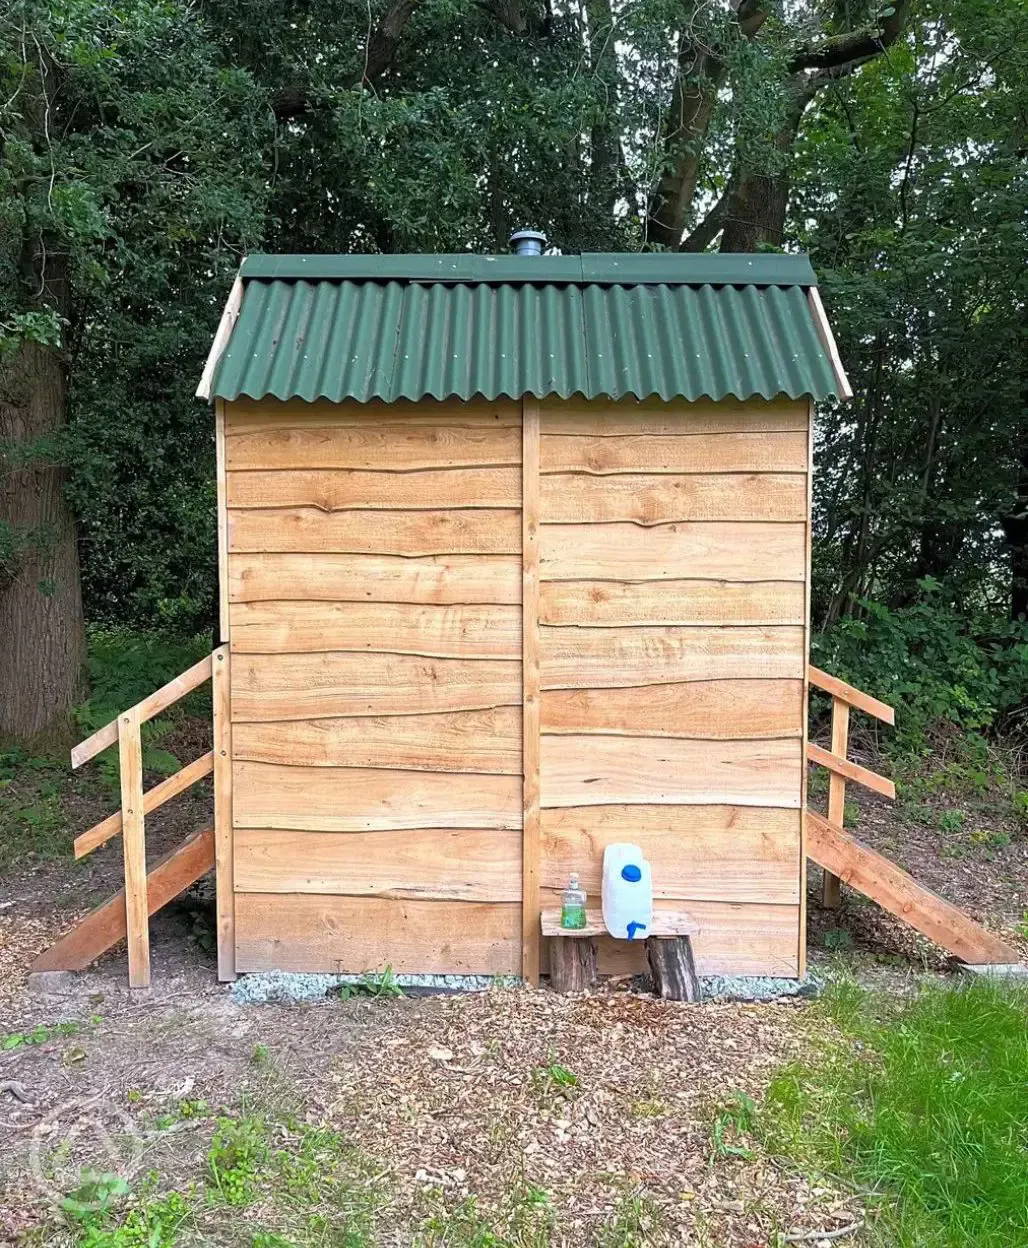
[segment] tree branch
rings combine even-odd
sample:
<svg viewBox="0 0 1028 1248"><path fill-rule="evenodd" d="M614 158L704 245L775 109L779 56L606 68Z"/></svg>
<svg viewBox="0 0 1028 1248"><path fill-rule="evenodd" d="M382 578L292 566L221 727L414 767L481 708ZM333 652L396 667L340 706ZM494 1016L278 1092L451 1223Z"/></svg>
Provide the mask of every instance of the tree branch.
<svg viewBox="0 0 1028 1248"><path fill-rule="evenodd" d="M361 69L345 86L349 88L373 84L390 66L396 54L409 21L422 0L392 0L376 24L370 29L364 48L364 57ZM278 122L287 121L311 112L327 103L327 95L323 98L306 83L295 83L280 89L271 98L271 108Z"/></svg>
<svg viewBox="0 0 1028 1248"><path fill-rule="evenodd" d="M679 250L689 252L700 252L705 250L725 225L727 208L732 190L730 183L718 200L684 240Z"/></svg>
<svg viewBox="0 0 1028 1248"><path fill-rule="evenodd" d="M789 67L791 73L812 69L828 70L845 66L852 62L861 63L880 54L894 42L902 32L910 0L894 0L892 14L878 23L829 37L818 43L801 48L793 57Z"/></svg>

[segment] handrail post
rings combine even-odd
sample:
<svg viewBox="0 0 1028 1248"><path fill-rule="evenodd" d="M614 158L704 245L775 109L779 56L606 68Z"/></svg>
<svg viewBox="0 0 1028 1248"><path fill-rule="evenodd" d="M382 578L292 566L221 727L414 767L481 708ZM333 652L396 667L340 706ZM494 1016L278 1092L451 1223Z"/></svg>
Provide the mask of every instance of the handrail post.
<svg viewBox="0 0 1028 1248"><path fill-rule="evenodd" d="M130 987L148 987L150 983L149 918L147 882L140 717L138 707L134 707L118 717L118 733L124 862L125 904L129 978Z"/></svg>
<svg viewBox="0 0 1028 1248"><path fill-rule="evenodd" d="M832 697L832 753L843 759L848 758L848 736L850 709L848 704L837 697ZM833 771L829 777L828 820L841 828L844 823L846 779ZM822 904L825 908L838 909L841 903L840 878L825 869L822 894Z"/></svg>

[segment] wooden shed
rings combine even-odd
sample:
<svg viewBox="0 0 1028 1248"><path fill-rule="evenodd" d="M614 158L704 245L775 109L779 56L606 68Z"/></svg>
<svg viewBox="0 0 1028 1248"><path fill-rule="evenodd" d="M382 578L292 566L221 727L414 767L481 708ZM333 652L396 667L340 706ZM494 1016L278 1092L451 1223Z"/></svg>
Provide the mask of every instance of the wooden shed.
<svg viewBox="0 0 1028 1248"><path fill-rule="evenodd" d="M395 971L538 975L540 905L553 903L573 869L596 897L603 847L614 839L638 842L652 862L657 906L685 909L698 927L694 944L699 973L798 975L803 968L803 832L812 401L848 392L805 256L582 255L578 256L254 256L244 261L198 392L216 406L222 636L231 668L231 844L235 970L358 971L390 965ZM612 940L600 953L601 970L630 970L639 950Z"/></svg>
<svg viewBox="0 0 1028 1248"><path fill-rule="evenodd" d="M823 905L838 905L840 880L861 891L971 966L1013 966L1019 952L844 830L846 781L894 797L892 782L847 757L850 709L893 723L893 708L808 664L812 402L850 393L807 261L803 256L590 255L576 256L253 256L243 263L197 391L216 407L221 646L73 748L73 767L118 748L122 808L75 838L79 859L121 834L126 884L36 959L33 971L79 970L126 937L130 985L150 983L149 916L215 867L219 977L260 970L517 974L534 983L549 958L539 919L575 871L597 901L603 848L614 840L639 843L653 867L656 937L688 929L699 973L798 975L805 971L805 862L824 867ZM210 678L213 685L213 749L144 792L140 726ZM213 772L214 821L148 865L145 815ZM643 969L645 943L604 939L596 952L601 973ZM808 686L831 696L831 749L806 739ZM830 770L826 814L806 807L807 761ZM572 959L564 942L553 962L593 970L593 952ZM674 960L660 941L650 957L656 974Z"/></svg>

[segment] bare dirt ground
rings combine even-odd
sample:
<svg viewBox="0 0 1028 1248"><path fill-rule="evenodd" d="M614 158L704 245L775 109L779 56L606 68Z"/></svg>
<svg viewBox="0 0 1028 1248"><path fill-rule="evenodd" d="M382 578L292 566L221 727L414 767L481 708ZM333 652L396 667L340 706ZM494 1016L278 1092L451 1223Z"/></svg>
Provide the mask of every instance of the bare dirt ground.
<svg viewBox="0 0 1028 1248"><path fill-rule="evenodd" d="M0 1095L0 1243L70 1243L52 1201L82 1165L123 1164L122 1140L142 1141L132 1165L171 1189L197 1180L220 1114L259 1113L275 1120L330 1126L355 1150L376 1193L373 1243L632 1245L690 1244L748 1248L779 1243L781 1234L840 1229L858 1217L858 1197L806 1178L736 1136L734 1107L759 1098L776 1070L816 1049L821 1021L807 1003L676 1005L611 985L586 998L562 999L544 990L498 990L471 996L332 1000L304 1006L236 1005L214 976L210 887L203 882L152 921L154 988L140 995L127 990L124 954L116 950L55 997L28 994L24 978L32 958L121 882L120 843L116 840L84 862L26 860L0 880L0 1037L28 1038L0 1054L0 1083L18 1081L31 1103ZM1028 905L1028 841L999 814L973 808L950 833L869 800L859 807L857 834L1027 952L1022 920ZM811 969L836 959L891 986L946 966L944 954L846 889L841 911L824 912L814 903L818 872L811 871ZM478 1239L452 1230L471 1197L488 1218L512 1217L512 1193L543 1192L552 1223L548 1238ZM155 857L209 819L209 795L200 790L148 819L149 852ZM281 1208L272 1197L209 1226L206 1242L251 1245L260 1228L275 1227ZM80 797L68 839L108 812L106 798ZM85 1116L96 1128L72 1129Z"/></svg>

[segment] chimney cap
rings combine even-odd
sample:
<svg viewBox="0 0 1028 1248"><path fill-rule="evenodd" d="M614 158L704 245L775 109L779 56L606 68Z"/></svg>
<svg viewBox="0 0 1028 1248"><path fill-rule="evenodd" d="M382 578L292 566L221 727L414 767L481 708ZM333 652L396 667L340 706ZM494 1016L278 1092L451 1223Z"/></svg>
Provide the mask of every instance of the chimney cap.
<svg viewBox="0 0 1028 1248"><path fill-rule="evenodd" d="M542 232L530 229L523 229L512 234L509 241L515 254L525 256L534 256L541 255L548 241L546 235Z"/></svg>

